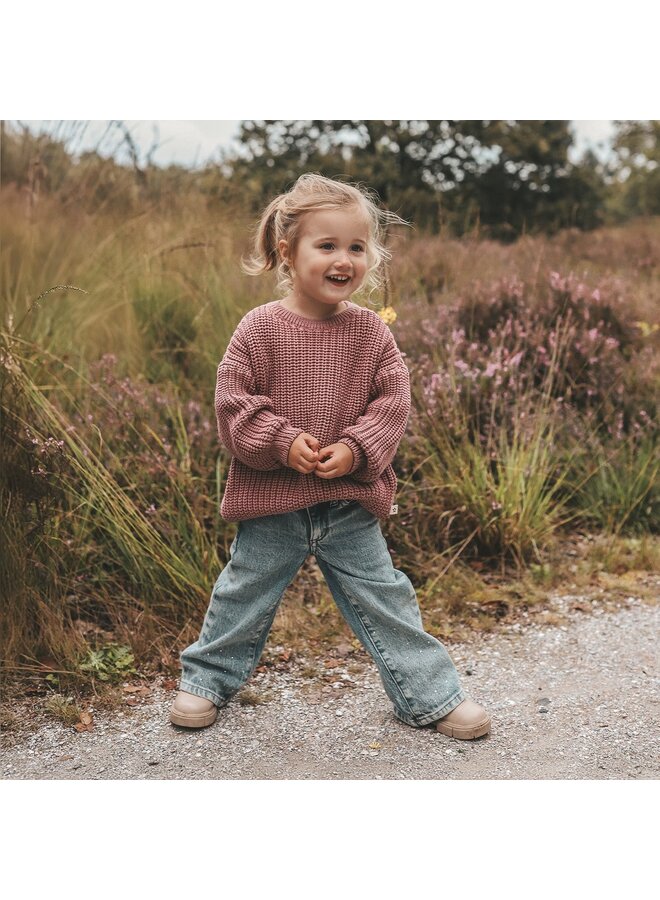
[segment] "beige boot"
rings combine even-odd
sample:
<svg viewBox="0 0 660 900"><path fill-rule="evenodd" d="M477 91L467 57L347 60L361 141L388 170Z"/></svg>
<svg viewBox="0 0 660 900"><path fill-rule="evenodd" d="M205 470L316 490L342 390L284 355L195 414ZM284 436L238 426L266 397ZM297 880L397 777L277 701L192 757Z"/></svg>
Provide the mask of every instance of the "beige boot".
<svg viewBox="0 0 660 900"><path fill-rule="evenodd" d="M210 725L215 721L217 714L217 707L213 702L202 697L180 690L177 695L171 707L170 719L173 724L189 728L200 728Z"/></svg>
<svg viewBox="0 0 660 900"><path fill-rule="evenodd" d="M486 734L490 731L491 723L491 717L482 706L466 698L449 713L436 722L436 730L455 739L473 739Z"/></svg>

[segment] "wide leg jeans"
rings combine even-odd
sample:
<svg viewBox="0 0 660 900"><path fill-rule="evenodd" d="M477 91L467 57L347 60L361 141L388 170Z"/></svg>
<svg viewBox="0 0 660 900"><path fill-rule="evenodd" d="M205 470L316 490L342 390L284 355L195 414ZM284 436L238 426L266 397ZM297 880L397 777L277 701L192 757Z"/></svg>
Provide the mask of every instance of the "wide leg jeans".
<svg viewBox="0 0 660 900"><path fill-rule="evenodd" d="M465 698L455 666L443 644L424 630L414 587L406 574L394 567L378 519L355 500L327 501L296 511L239 521L227 564L215 584L198 640L181 652L182 676L179 688L205 698L222 708L250 677L258 663L283 594L309 554L314 555L341 614L374 661L396 716L405 723L418 728L445 716Z"/></svg>

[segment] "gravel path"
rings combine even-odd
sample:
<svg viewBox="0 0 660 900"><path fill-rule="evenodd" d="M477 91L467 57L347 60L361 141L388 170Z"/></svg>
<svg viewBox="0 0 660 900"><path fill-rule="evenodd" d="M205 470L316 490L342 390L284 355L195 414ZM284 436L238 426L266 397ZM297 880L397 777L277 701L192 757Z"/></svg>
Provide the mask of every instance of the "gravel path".
<svg viewBox="0 0 660 900"><path fill-rule="evenodd" d="M305 678L299 664L284 672L255 673L241 702L238 697L220 713L214 726L197 731L174 728L167 719L174 693L157 683L142 704L117 711L94 711L94 729L80 733L35 710L35 700L12 705L12 713L31 724L4 731L0 774L6 779L656 779L660 773L658 750L657 638L660 624L660 609L655 603L630 597L622 608L608 612L591 599L588 614L574 610L577 596L552 597L550 608L561 616L562 625L515 624L495 634L483 635L468 644L447 644L469 696L486 706L493 716L492 734L471 742L450 739L431 728L413 729L395 719L375 668L366 656L347 656L322 677Z"/></svg>

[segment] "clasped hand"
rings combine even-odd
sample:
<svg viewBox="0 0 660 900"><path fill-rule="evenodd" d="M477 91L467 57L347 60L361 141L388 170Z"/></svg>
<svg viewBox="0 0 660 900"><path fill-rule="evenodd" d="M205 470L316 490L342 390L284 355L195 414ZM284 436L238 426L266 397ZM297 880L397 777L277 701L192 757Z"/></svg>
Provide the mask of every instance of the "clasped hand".
<svg viewBox="0 0 660 900"><path fill-rule="evenodd" d="M289 452L287 465L304 474L312 473L321 478L330 479L340 477L349 472L353 464L353 454L350 448L343 442L335 443L322 448L319 441L311 434L303 432L292 442Z"/></svg>

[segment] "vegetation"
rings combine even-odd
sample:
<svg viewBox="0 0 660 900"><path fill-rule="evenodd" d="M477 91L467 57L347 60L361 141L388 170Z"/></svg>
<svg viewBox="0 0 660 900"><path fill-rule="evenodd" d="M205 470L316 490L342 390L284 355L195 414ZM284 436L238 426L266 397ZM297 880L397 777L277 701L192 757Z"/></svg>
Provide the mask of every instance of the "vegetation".
<svg viewBox="0 0 660 900"><path fill-rule="evenodd" d="M263 193L298 173L283 157L270 182L262 165L236 163L233 179L216 172L148 171L145 176L92 155L76 163L54 143L39 145L41 176L27 136L4 136L3 153L0 351L0 537L1 653L5 674L37 679L55 691L52 714L76 717L67 695L74 686L117 681L141 671L177 672L179 651L197 635L213 584L228 555L236 527L218 515L229 459L217 439L212 403L216 367L237 322L248 309L272 297L273 281L248 279L240 272L239 257L247 250L254 207ZM484 627L534 603L556 584L588 584L610 572L658 568L658 279L660 223L653 215L624 222L653 173L650 128L620 132L621 148L629 146L631 193L608 194L598 215L615 223L589 231L569 228L561 209L510 199L505 221L488 224L526 232L512 243L485 237L482 201L479 231L453 218L455 229L434 233L435 212L428 206L428 228L393 230L389 238L393 255L385 293L374 301L393 331L412 374L414 410L396 460L399 512L384 528L397 565L412 576L428 627L441 637L456 636L464 625ZM306 563L276 621L274 640L294 648L347 636L317 569ZM418 196L389 178L398 155L382 149L387 123L370 123L372 162L384 168L351 170L372 186L393 184L388 202L410 217L430 202L421 167L416 170ZM563 145L561 123L545 123L549 146ZM244 124L255 149L271 132ZM589 545L568 569L563 547ZM459 192L441 208L460 214L466 195ZM513 160L515 129L491 122L506 136ZM466 123L450 123L468 147ZM484 140L493 135L483 123L471 123ZM306 167L321 170L321 156L309 156ZM547 231L531 234L530 217Z"/></svg>
<svg viewBox="0 0 660 900"><path fill-rule="evenodd" d="M604 163L588 150L577 162L571 153L573 138L569 120L428 120L278 120L242 122L237 140L240 150L220 150L219 161L191 171L176 165L161 169L150 161L156 146L149 149L143 162L124 122L110 122L107 130L115 134L132 165L122 165L96 151L84 151L76 158L69 149L84 131L85 123L74 122L55 136L39 135L3 123L0 165L4 182L16 184L29 197L57 194L62 204L93 214L112 209L125 215L142 212L147 203L158 203L170 212L189 207L191 193L223 216L231 207L238 216L257 213L274 195L285 190L303 170L362 182L377 191L384 204L408 219L423 233L460 236L468 233L510 242L522 234L551 234L566 228L588 229L659 213L660 179L658 152L659 121L617 121L612 153Z"/></svg>

